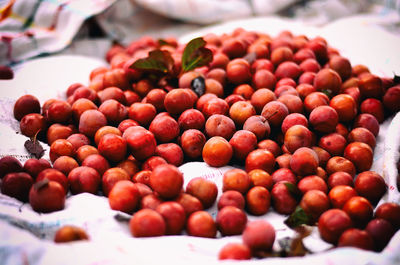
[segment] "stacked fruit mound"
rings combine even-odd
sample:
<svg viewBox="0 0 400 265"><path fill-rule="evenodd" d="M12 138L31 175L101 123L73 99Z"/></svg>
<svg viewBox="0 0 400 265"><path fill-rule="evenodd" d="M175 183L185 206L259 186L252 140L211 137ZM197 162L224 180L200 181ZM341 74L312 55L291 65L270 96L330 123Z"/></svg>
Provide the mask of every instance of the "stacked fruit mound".
<svg viewBox="0 0 400 265"><path fill-rule="evenodd" d="M400 89L397 78L382 78L370 73L365 65L353 65L321 37L311 39L285 31L275 37L239 29L230 34L209 34L181 46L173 39L142 38L125 47L116 43L105 56L111 67L98 67L91 72L89 85L73 84L66 91L67 100L49 99L43 105L32 95L24 95L15 102L14 115L19 122L22 134L32 138L26 145L27 149L39 157L30 159L23 165L11 156L0 160L3 193L29 203L36 212L51 212L63 209L67 193L75 194L86 192L107 196L111 209L133 214L129 224L132 235L138 237L180 234L185 230L189 236L212 237L243 234L243 243L232 243L221 249L219 258L247 259L271 251L275 238L275 229L266 219L248 222L248 215L265 215L272 208L278 213L289 216L286 222L290 227L317 224L322 239L337 246L352 246L380 252L400 226L400 205L393 203L383 203L374 211L374 207L388 189L383 177L370 170L380 122L400 110ZM213 181L200 177L190 180L184 190L184 176L177 167L185 162L202 160L213 168L234 164L236 168L224 172L222 193L217 202L218 188ZM37 138L50 144L50 163L40 157L43 153ZM216 220L206 210L215 204L219 205Z"/></svg>

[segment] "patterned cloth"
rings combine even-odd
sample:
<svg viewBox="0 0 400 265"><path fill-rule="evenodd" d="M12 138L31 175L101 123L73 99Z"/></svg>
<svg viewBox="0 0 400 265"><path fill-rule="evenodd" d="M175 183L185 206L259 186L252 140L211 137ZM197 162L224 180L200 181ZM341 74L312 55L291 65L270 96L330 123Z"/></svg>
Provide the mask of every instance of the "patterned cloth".
<svg viewBox="0 0 400 265"><path fill-rule="evenodd" d="M360 13L373 13L388 17L387 10L400 10L400 0L285 0L17 0L0 0L0 65L11 65L42 54L47 54L62 51L77 39L90 40L90 34L85 33L85 29L93 26L93 21L99 25L102 36L110 42L115 39L124 44L145 35L149 35L158 38L169 36L179 37L203 26L224 21L254 16L262 16L276 14L297 19L312 25L322 25L342 17ZM390 20L388 30L400 32L398 24L398 17L394 21ZM374 9L375 4L380 4L381 9ZM103 50L99 50L97 57L101 57Z"/></svg>
<svg viewBox="0 0 400 265"><path fill-rule="evenodd" d="M74 0L12 0L5 4L1 10L0 21L0 64L10 64L45 53L52 53L60 50L70 44L73 38L87 18L99 13L103 11L117 0L92 0L88 1Z"/></svg>

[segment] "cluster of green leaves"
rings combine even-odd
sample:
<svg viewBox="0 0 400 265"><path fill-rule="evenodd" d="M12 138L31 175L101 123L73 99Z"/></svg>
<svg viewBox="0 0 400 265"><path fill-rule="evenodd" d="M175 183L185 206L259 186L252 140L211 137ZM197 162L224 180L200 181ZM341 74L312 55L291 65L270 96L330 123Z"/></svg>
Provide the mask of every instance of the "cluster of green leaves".
<svg viewBox="0 0 400 265"><path fill-rule="evenodd" d="M181 74L192 70L196 68L208 65L212 61L213 57L212 51L205 47L206 43L203 38L199 37L192 40L187 44L184 50L182 55ZM169 52L158 49L155 49L149 53L148 57L136 60L130 67L145 72L158 75L164 76L168 75L172 75L172 71L174 64L174 60ZM165 45L165 41L161 41L161 45Z"/></svg>

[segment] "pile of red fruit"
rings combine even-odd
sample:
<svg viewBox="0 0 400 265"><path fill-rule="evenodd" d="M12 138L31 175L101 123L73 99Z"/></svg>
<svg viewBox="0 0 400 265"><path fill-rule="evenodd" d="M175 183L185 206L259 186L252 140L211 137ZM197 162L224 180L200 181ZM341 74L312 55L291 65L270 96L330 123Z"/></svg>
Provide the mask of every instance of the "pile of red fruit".
<svg viewBox="0 0 400 265"><path fill-rule="evenodd" d="M50 163L43 159L30 158L23 166L15 158L7 157L0 159L1 192L29 203L36 212L50 212L63 209L67 193L76 194L86 192L107 196L111 208L131 214L130 232L137 237L179 234L185 229L188 235L214 238L218 230L222 236L243 234L243 244L231 243L222 249L219 258L249 259L260 251L271 251L275 238L275 230L266 220L247 223L247 215L264 215L272 208L278 213L291 216L292 226L317 223L322 239L337 246L350 246L379 251L383 249L400 225L400 205L393 203L384 203L374 211L374 207L388 189L381 175L369 170L373 162L373 152L381 121L400 110L400 88L397 78L383 78L370 73L365 65L352 65L320 36L312 39L286 31L275 36L238 29L231 33L219 36L212 34L194 40L185 46L173 39L157 40L142 38L125 47L115 44L105 56L111 67L96 68L91 72L89 85L73 84L66 91L67 100L50 99L41 106L33 95L24 95L14 105L14 117L19 120L22 134L44 140L50 145ZM227 171L223 177L223 193L217 202L218 189L215 183L200 177L192 179L183 190L184 175L177 169L183 162L204 160L209 166L219 167L229 164L241 167ZM206 210L216 203L219 211L215 221ZM296 213L302 216L299 224Z"/></svg>

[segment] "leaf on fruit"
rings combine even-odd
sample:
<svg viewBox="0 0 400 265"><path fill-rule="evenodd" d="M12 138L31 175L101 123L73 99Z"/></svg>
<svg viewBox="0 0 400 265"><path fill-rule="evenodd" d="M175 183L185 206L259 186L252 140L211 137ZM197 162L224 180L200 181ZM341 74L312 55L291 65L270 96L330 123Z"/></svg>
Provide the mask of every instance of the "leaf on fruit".
<svg viewBox="0 0 400 265"><path fill-rule="evenodd" d="M43 187L49 184L49 179L45 178L37 182L33 185L34 187L34 189L39 190Z"/></svg>
<svg viewBox="0 0 400 265"><path fill-rule="evenodd" d="M298 188L297 186L292 183L288 182L285 182L284 184L287 188L289 192L294 198L295 199L298 201L300 201L302 197L302 193L301 192Z"/></svg>
<svg viewBox="0 0 400 265"><path fill-rule="evenodd" d="M185 72L192 70L196 68L208 65L212 61L213 57L212 50L205 48L206 42L203 38L199 37L192 40L187 44L183 52L182 57L182 71Z"/></svg>
<svg viewBox="0 0 400 265"><path fill-rule="evenodd" d="M172 45L165 40L163 39L158 39L157 41L158 47L165 46L170 46Z"/></svg>
<svg viewBox="0 0 400 265"><path fill-rule="evenodd" d="M38 159L39 159L43 156L45 151L39 142L36 138L35 138L27 140L24 144L24 146L29 153L30 154L34 156Z"/></svg>
<svg viewBox="0 0 400 265"><path fill-rule="evenodd" d="M394 73L393 82L396 84L400 84L400 76L395 74Z"/></svg>
<svg viewBox="0 0 400 265"><path fill-rule="evenodd" d="M287 225L292 228L296 228L302 225L305 225L310 224L311 220L311 219L302 208L301 206L297 206L294 212L284 221L286 225Z"/></svg>
<svg viewBox="0 0 400 265"><path fill-rule="evenodd" d="M330 98L332 93L331 90L325 89L324 88L321 92L328 96Z"/></svg>
<svg viewBox="0 0 400 265"><path fill-rule="evenodd" d="M251 53L247 53L243 58L244 59L251 65L257 58L257 54L254 52L249 52Z"/></svg>
<svg viewBox="0 0 400 265"><path fill-rule="evenodd" d="M158 74L166 74L170 73L174 64L174 61L172 57L169 52L165 51L162 51L157 49L150 52L148 57L136 60L130 67L144 72L148 72Z"/></svg>
<svg viewBox="0 0 400 265"><path fill-rule="evenodd" d="M298 256L303 256L309 253L309 252L305 247L303 243L303 239L311 234L312 229L307 226L303 225L296 228L296 233L294 237L293 238L287 237L278 240L279 245L281 248L281 256L287 257Z"/></svg>

